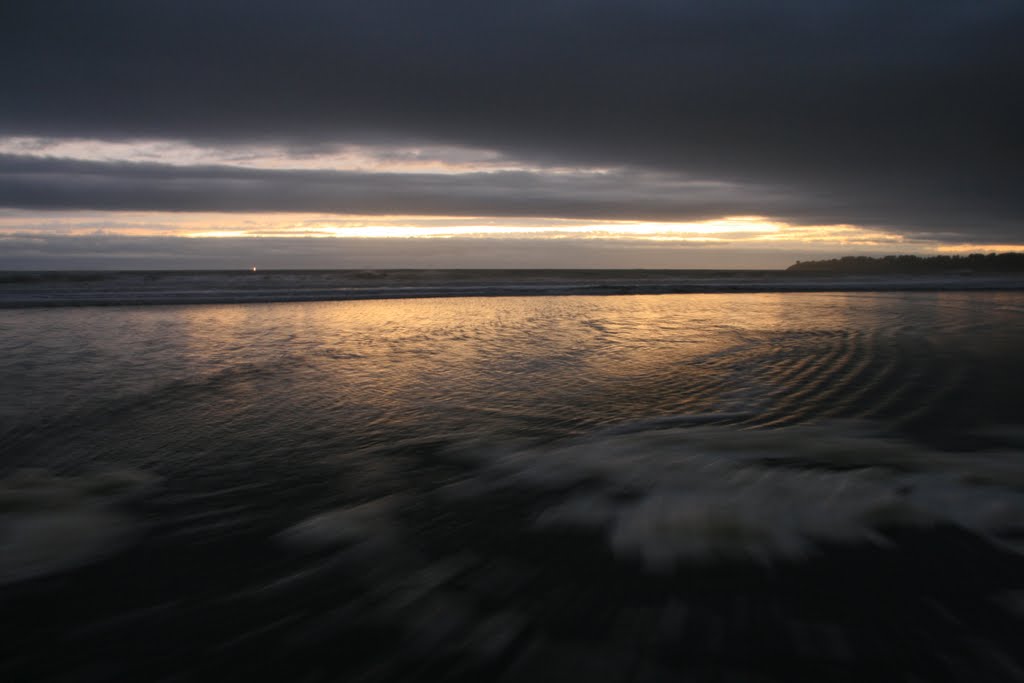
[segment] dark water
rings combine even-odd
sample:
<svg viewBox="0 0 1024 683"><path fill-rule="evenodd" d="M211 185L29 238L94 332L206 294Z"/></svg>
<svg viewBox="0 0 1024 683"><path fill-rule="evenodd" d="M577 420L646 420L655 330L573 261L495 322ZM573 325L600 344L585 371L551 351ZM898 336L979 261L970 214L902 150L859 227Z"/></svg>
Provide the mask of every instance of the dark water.
<svg viewBox="0 0 1024 683"><path fill-rule="evenodd" d="M958 273L865 275L771 270L476 270L472 269L438 270L406 270L144 271L0 271L0 308L79 306L322 301L490 296L584 295L857 291L1024 291L1024 275L1017 273Z"/></svg>
<svg viewBox="0 0 1024 683"><path fill-rule="evenodd" d="M1019 395L1024 363L1024 292L790 293L641 296L547 296L195 306L29 309L0 311L0 599L3 609L0 669L2 680L562 680L857 681L1024 680L1024 413Z"/></svg>

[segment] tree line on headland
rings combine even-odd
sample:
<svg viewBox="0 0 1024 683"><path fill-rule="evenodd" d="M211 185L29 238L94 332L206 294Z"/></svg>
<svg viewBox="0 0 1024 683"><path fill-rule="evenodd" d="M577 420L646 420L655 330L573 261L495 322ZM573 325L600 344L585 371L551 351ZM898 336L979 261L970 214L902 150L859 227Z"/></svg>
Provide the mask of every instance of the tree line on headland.
<svg viewBox="0 0 1024 683"><path fill-rule="evenodd" d="M958 255L941 255L925 257L910 255L886 256L882 257L850 256L834 259L814 261L799 261L787 268L787 271L824 273L852 273L863 274L960 273L973 272L996 273L1024 272L1024 253L1001 253Z"/></svg>

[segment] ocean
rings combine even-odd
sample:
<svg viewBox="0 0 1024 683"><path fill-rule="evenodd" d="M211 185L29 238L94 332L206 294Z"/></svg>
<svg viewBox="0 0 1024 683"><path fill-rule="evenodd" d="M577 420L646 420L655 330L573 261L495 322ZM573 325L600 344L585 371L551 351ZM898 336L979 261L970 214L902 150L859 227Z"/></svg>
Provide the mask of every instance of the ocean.
<svg viewBox="0 0 1024 683"><path fill-rule="evenodd" d="M812 278L760 272L325 271L316 273L6 273L0 280L0 679L6 681L283 680L306 681L663 681L1024 681L1024 290L1015 278Z"/></svg>

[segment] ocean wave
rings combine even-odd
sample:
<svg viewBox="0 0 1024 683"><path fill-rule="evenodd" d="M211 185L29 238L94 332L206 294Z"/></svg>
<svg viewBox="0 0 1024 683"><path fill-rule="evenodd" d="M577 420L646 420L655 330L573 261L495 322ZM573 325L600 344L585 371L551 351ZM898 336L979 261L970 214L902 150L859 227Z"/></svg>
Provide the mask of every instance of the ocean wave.
<svg viewBox="0 0 1024 683"><path fill-rule="evenodd" d="M564 492L536 514L536 528L568 527L600 531L616 555L641 559L650 569L660 571L693 562L801 560L832 544L887 544L887 530L952 525L984 537L1009 550L1023 550L1015 540L1024 529L1024 454L1014 449L966 456L930 450L901 440L869 434L860 423L838 423L758 432L717 426L632 430L626 428L558 444L494 454L478 447L466 449L461 456L475 458L482 467L482 480L458 487L459 495L485 496L496 488L512 486Z"/></svg>
<svg viewBox="0 0 1024 683"><path fill-rule="evenodd" d="M0 273L0 308L120 305L216 304L362 300L370 299L633 294L912 291L1024 290L1024 278L1019 275L864 275L828 276L777 271L412 271L381 271L370 277L359 271L273 271L254 273L243 271L56 273Z"/></svg>

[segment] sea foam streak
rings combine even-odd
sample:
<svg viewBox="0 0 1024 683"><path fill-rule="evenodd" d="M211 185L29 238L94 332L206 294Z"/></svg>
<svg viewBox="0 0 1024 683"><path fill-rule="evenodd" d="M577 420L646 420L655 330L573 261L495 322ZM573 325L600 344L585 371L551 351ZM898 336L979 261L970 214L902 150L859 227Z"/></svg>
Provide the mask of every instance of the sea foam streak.
<svg viewBox="0 0 1024 683"><path fill-rule="evenodd" d="M60 477L41 470L21 470L0 481L0 585L48 575L86 565L114 553L136 536L140 524L121 506L146 493L156 482L155 478L140 472L122 470L75 477Z"/></svg>
<svg viewBox="0 0 1024 683"><path fill-rule="evenodd" d="M482 463L484 480L458 489L482 495L496 487L516 486L567 491L560 501L548 505L536 516L537 527L568 526L602 530L616 554L641 558L651 569L664 570L681 563L723 560L796 560L812 554L821 545L837 543L887 543L884 533L889 528L955 525L1013 549L1013 535L1024 530L1024 455L1017 451L973 454L970 458L928 450L899 440L860 434L849 424L766 431L747 431L718 427L675 428L601 435L552 446L523 449L497 455L476 449L465 450Z"/></svg>

